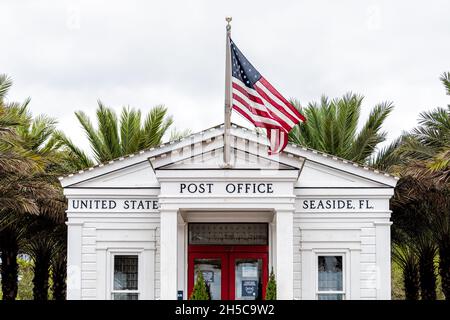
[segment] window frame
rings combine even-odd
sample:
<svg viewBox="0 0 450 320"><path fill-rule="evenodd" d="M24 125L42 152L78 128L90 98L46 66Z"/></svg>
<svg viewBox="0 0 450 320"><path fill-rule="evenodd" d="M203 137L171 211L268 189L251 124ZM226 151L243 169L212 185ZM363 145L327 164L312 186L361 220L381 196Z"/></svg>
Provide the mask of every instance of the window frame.
<svg viewBox="0 0 450 320"><path fill-rule="evenodd" d="M346 300L348 295L347 290L347 269L346 252L315 252L315 263L314 261L315 271L314 273L315 277L315 299L319 301L319 295L342 295L342 300ZM319 257L323 257L341 257L342 261L342 290L338 291L319 291Z"/></svg>
<svg viewBox="0 0 450 320"><path fill-rule="evenodd" d="M108 272L109 276L108 287L108 293L107 300L114 300L114 294L121 294L119 293L128 294L137 294L137 300L141 300L142 293L142 289L143 273L142 275L143 268L142 250L134 250L132 251L128 250L124 251L120 250L109 251L109 268ZM136 256L138 260L137 263L137 271L138 275L137 284L137 290L114 290L114 271L115 267L114 262L116 256Z"/></svg>

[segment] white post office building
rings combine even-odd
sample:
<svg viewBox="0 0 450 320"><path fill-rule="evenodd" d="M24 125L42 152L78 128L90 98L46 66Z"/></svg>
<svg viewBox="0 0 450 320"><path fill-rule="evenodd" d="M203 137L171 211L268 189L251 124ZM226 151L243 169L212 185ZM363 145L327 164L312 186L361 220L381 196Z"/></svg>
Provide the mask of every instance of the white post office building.
<svg viewBox="0 0 450 320"><path fill-rule="evenodd" d="M68 264L67 299L188 299L200 271L208 284L212 299L263 300L270 271L275 271L278 299L391 299L390 215L389 202L398 179L389 175L324 153L290 144L277 156L268 156L267 137L234 124L230 129L231 168L223 168L224 129L221 125L173 142L121 158L60 178L68 204Z"/></svg>

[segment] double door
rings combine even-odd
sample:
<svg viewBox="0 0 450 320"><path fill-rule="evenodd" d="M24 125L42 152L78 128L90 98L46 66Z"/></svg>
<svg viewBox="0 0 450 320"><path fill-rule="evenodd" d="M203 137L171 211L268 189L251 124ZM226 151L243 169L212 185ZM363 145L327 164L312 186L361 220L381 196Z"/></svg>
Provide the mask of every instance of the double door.
<svg viewBox="0 0 450 320"><path fill-rule="evenodd" d="M209 289L212 300L263 300L265 293L268 275L268 262L267 246L197 246L189 245L188 266L188 293L191 294L199 271L201 272Z"/></svg>

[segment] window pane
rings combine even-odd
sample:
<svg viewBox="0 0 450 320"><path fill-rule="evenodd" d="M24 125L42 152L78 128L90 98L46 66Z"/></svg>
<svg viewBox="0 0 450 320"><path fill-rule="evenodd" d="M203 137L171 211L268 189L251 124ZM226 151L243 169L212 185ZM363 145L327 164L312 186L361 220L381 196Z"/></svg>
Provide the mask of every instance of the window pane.
<svg viewBox="0 0 450 320"><path fill-rule="evenodd" d="M343 294L319 294L318 296L318 300L343 300Z"/></svg>
<svg viewBox="0 0 450 320"><path fill-rule="evenodd" d="M235 259L235 300L262 300L262 259L257 259L250 258L246 259Z"/></svg>
<svg viewBox="0 0 450 320"><path fill-rule="evenodd" d="M342 261L342 256L318 256L318 291L343 291L343 284Z"/></svg>
<svg viewBox="0 0 450 320"><path fill-rule="evenodd" d="M115 255L114 258L114 290L138 290L138 256L134 255Z"/></svg>
<svg viewBox="0 0 450 320"><path fill-rule="evenodd" d="M268 245L268 225L264 223L189 223L189 244L192 245Z"/></svg>
<svg viewBox="0 0 450 320"><path fill-rule="evenodd" d="M113 300L138 300L138 294L136 293L113 293Z"/></svg>
<svg viewBox="0 0 450 320"><path fill-rule="evenodd" d="M199 271L201 272L210 292L211 300L221 300L221 281L222 263L220 259L194 259L194 284L197 279L197 275Z"/></svg>

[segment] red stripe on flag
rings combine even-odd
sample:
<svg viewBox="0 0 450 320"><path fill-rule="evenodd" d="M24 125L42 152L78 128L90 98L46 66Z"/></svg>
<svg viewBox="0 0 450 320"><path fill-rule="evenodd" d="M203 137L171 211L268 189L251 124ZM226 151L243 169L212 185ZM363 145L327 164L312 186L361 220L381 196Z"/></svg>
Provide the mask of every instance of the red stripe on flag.
<svg viewBox="0 0 450 320"><path fill-rule="evenodd" d="M239 101L242 104L252 113L258 115L262 117L271 119L271 115L265 111L259 110L255 108L249 104L241 97L234 93L233 94L233 100Z"/></svg>
<svg viewBox="0 0 450 320"><path fill-rule="evenodd" d="M268 129L279 129L279 127L274 125L269 124L257 121L256 121L252 118L245 112L239 107L235 105L233 105L233 109L234 109L238 112L248 120L256 126Z"/></svg>
<svg viewBox="0 0 450 320"><path fill-rule="evenodd" d="M290 127L284 120L280 118L263 104L259 103L258 104L266 110L266 111L259 110L255 108L239 96L234 93L233 94L233 98L243 104L253 113L273 120L279 123L282 127L286 128L290 128ZM245 89L236 84L236 86L240 88L239 92L243 93ZM262 102L263 101L259 98L249 94L248 93L247 97L250 96L256 98ZM250 100L256 103L254 100Z"/></svg>
<svg viewBox="0 0 450 320"><path fill-rule="evenodd" d="M271 105L277 109L293 122L298 124L299 120L297 119L284 109L286 108L282 106L281 106L270 98L270 97L258 86L263 84L261 84L255 83L254 87L258 94ZM284 129L289 130L290 130L292 126L289 126Z"/></svg>
<svg viewBox="0 0 450 320"><path fill-rule="evenodd" d="M279 143L279 139L277 133L277 129L273 129L275 130L268 130L268 132L267 132L270 144L269 153L276 153L278 149Z"/></svg>
<svg viewBox="0 0 450 320"><path fill-rule="evenodd" d="M286 106L288 108L302 121L306 121L306 118L289 102L263 77L261 77L259 81L262 85L263 85L275 96L283 102Z"/></svg>
<svg viewBox="0 0 450 320"><path fill-rule="evenodd" d="M267 134L269 141L270 148L269 149L269 153L270 155L278 153L282 151L286 146L288 142L288 137L287 133L283 130L277 129L273 129L275 130L267 130Z"/></svg>
<svg viewBox="0 0 450 320"><path fill-rule="evenodd" d="M232 87L248 97L248 98L256 103L263 105L264 105L264 103L261 98L253 95L249 93L246 89L242 87L238 84L234 82L233 81Z"/></svg>

